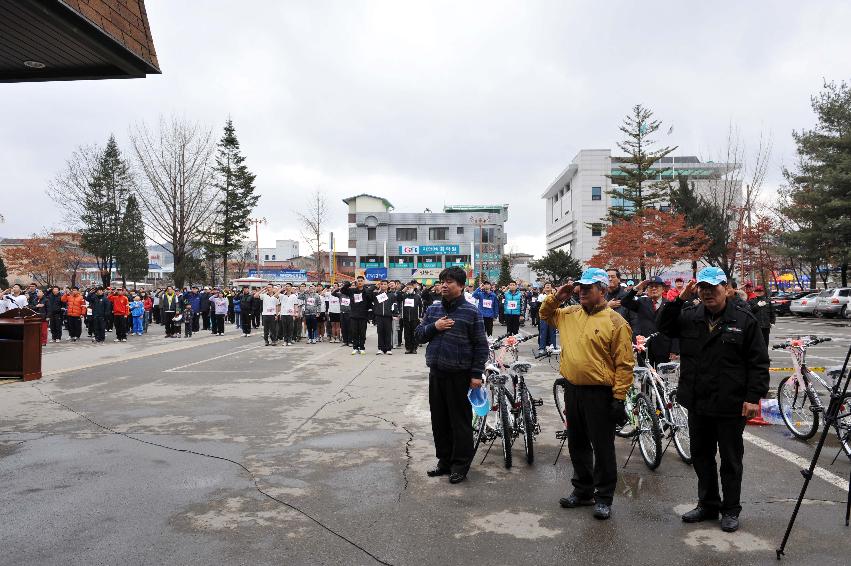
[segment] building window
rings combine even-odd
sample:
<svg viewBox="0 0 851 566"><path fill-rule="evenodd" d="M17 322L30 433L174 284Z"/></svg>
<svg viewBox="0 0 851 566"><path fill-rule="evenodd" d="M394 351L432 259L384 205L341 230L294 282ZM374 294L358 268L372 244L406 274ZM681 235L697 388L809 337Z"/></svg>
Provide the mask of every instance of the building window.
<svg viewBox="0 0 851 566"><path fill-rule="evenodd" d="M367 240L372 241L376 240L376 228L370 227L371 228L367 228Z"/></svg>
<svg viewBox="0 0 851 566"><path fill-rule="evenodd" d="M592 187L592 199L593 201L597 201L602 200L602 192L601 187Z"/></svg>
<svg viewBox="0 0 851 566"><path fill-rule="evenodd" d="M492 226L488 228L481 228L481 242L484 244L488 244L495 243L495 230Z"/></svg>
<svg viewBox="0 0 851 566"><path fill-rule="evenodd" d="M457 235L463 235L464 233L464 227L457 227L456 232Z"/></svg>
<svg viewBox="0 0 851 566"><path fill-rule="evenodd" d="M429 240L434 241L444 241L448 239L448 227L429 227Z"/></svg>
<svg viewBox="0 0 851 566"><path fill-rule="evenodd" d="M602 232L602 224L596 223L591 225L591 233L592 237L600 237Z"/></svg>
<svg viewBox="0 0 851 566"><path fill-rule="evenodd" d="M396 240L402 242L415 242L417 239L417 228L396 228Z"/></svg>
<svg viewBox="0 0 851 566"><path fill-rule="evenodd" d="M559 194L558 193L554 195L554 202L558 202L559 198Z"/></svg>
<svg viewBox="0 0 851 566"><path fill-rule="evenodd" d="M660 205L659 210L662 212L670 212L671 210L671 205L669 204L662 204L664 205Z"/></svg>
<svg viewBox="0 0 851 566"><path fill-rule="evenodd" d="M269 256L267 253L264 258L264 260L268 260L267 261L269 260Z"/></svg>
<svg viewBox="0 0 851 566"><path fill-rule="evenodd" d="M407 256L389 256L389 267L394 268L414 268L414 256L411 255Z"/></svg>
<svg viewBox="0 0 851 566"><path fill-rule="evenodd" d="M272 260L276 260L276 255L273 254L271 257Z"/></svg>

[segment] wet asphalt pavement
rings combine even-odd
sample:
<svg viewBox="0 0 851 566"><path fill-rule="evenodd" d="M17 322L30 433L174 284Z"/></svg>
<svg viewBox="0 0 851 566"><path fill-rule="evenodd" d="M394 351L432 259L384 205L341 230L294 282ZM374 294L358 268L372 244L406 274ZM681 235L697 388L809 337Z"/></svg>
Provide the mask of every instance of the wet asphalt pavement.
<svg viewBox="0 0 851 566"><path fill-rule="evenodd" d="M0 384L0 564L343 564L443 565L450 564L766 564L776 562L774 554L801 484L799 465L810 458L814 443L795 442L782 426L747 427L742 529L733 535L723 534L716 524L683 525L678 514L693 507L696 484L691 468L680 461L671 445L657 471L648 471L637 452L621 472L611 521L594 521L590 508L560 510L557 499L569 493L570 462L565 449L555 466L559 422L550 395L555 374L546 361L535 366L528 380L536 396L544 398L536 463L522 461L522 441L515 446L515 467L504 470L496 444L483 464L480 451L467 481L457 486L424 475L434 463L426 390L427 376L422 355L356 356L335 344L264 347L258 335L243 339L229 326L225 338L200 334L189 340L164 340L158 333L123 344L92 345L88 343L49 345L43 358L47 375L41 382ZM843 454L831 465L838 446L833 440L820 458L821 475L813 480L783 562L789 564L849 564L851 531L842 524L850 464ZM842 322L782 319L771 335L828 334L836 340L810 350L810 365L840 365L851 340L851 328ZM628 440L617 439L618 459L624 464L630 449ZM772 367L789 366L787 353L772 353ZM375 346L374 328L369 327L367 348ZM772 374L773 387L784 373Z"/></svg>

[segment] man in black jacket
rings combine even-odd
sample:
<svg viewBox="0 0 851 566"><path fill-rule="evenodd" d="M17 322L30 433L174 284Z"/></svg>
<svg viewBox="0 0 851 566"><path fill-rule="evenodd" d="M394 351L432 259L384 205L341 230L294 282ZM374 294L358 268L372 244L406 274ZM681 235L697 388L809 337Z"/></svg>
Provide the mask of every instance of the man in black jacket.
<svg viewBox="0 0 851 566"><path fill-rule="evenodd" d="M102 343L105 341L106 316L112 312L112 304L104 294L104 287L98 287L93 295L89 295L89 307L92 313L91 320L93 327L93 342Z"/></svg>
<svg viewBox="0 0 851 566"><path fill-rule="evenodd" d="M621 305L633 314L630 323L632 327L634 336L640 335L647 337L657 331L657 313L667 301L663 296L664 284L663 280L657 276L650 279L642 282L624 295L621 301ZM676 348L671 339L663 335L658 335L649 342L648 349L648 361L653 366L671 361L671 354L676 352ZM646 290L646 296L636 297L637 293Z"/></svg>
<svg viewBox="0 0 851 566"><path fill-rule="evenodd" d="M211 295L208 287L206 287L198 293L199 300L199 308L201 327L204 330L210 330L211 326L210 309L211 305L210 300ZM198 323L195 317L195 313L193 313L193 331L199 331ZM193 293L196 289L198 288L193 288Z"/></svg>
<svg viewBox="0 0 851 566"><path fill-rule="evenodd" d="M757 320L762 333L767 348L769 342L771 328L776 322L776 313L773 305L771 301L765 294L764 287L760 285L755 288L755 292L756 296L747 301L751 311Z"/></svg>
<svg viewBox="0 0 851 566"><path fill-rule="evenodd" d="M690 443L694 470L698 478L698 503L696 508L682 516L683 522L694 523L718 518L719 510L722 515L721 528L726 532L735 532L739 526L741 484L743 469L743 435L746 419L758 415L760 399L767 394L769 382L769 357L757 320L742 304L731 301L727 296L727 277L720 268L708 267L701 270L696 281L689 282L677 299L665 305L660 314L659 327L662 332L680 341L681 373L678 388L678 399L688 411ZM719 494L715 452L720 452L720 472L723 500ZM701 300L701 304L687 304L696 292Z"/></svg>
<svg viewBox="0 0 851 566"><path fill-rule="evenodd" d="M401 322L404 332L405 354L415 354L417 350L417 344L414 333L418 325L423 313L423 302L421 297L415 290L415 284L412 282L405 287L405 291L400 295L401 313L402 311Z"/></svg>
<svg viewBox="0 0 851 566"><path fill-rule="evenodd" d="M242 315L240 318L241 327L244 337L248 337L251 332L251 324L252 316L251 316L254 300L250 291L250 289L248 285L242 287L242 294L234 299L240 301L240 311Z"/></svg>
<svg viewBox="0 0 851 566"><path fill-rule="evenodd" d="M378 290L374 297L374 302L373 307L377 332L377 345L378 349L375 355L392 355L393 341L393 318L398 315L398 305L396 293L390 290L388 282L384 280L379 282Z"/></svg>
<svg viewBox="0 0 851 566"><path fill-rule="evenodd" d="M62 311L63 305L60 294L59 287L55 286L50 289L48 294L42 299L45 306L45 314L48 320L51 333L52 342L56 342L61 341L62 333Z"/></svg>
<svg viewBox="0 0 851 566"><path fill-rule="evenodd" d="M365 351L365 340L367 323L370 309L373 305L375 299L375 295L372 288L365 286L365 281L363 276L358 276L354 288L349 281L344 283L337 296L344 296L350 299L350 311L349 315L353 349L352 355L358 354L363 355Z"/></svg>

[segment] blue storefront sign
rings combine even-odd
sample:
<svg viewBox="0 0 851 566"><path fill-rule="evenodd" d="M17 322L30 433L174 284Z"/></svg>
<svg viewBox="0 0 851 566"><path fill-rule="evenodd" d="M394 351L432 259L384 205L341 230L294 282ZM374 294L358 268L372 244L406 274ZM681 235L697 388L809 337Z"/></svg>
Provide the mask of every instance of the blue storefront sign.
<svg viewBox="0 0 851 566"><path fill-rule="evenodd" d="M415 245L413 246L399 246L399 255L431 255L454 254L460 254L460 245Z"/></svg>
<svg viewBox="0 0 851 566"><path fill-rule="evenodd" d="M388 271L386 267L379 267L377 268L367 268L364 274L364 278L369 281L377 281L387 279Z"/></svg>
<svg viewBox="0 0 851 566"><path fill-rule="evenodd" d="M248 269L248 277L258 277L263 279L289 281L307 281L307 274L305 270L260 270L259 275L256 269Z"/></svg>

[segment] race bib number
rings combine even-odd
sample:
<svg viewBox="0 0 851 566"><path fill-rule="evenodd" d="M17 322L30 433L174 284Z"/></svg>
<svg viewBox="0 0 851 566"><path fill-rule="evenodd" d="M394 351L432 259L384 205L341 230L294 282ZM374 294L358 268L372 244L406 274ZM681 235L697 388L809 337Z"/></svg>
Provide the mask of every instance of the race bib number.
<svg viewBox="0 0 851 566"><path fill-rule="evenodd" d="M435 305L440 304L441 302L441 300L439 299L435 299L432 304Z"/></svg>
<svg viewBox="0 0 851 566"><path fill-rule="evenodd" d="M307 301L307 305L312 306L316 305L315 304L315 298L307 298L306 301Z"/></svg>
<svg viewBox="0 0 851 566"><path fill-rule="evenodd" d="M380 294L376 296L376 300L380 303L382 303L386 301L387 300L387 296L386 293L380 293Z"/></svg>
<svg viewBox="0 0 851 566"><path fill-rule="evenodd" d="M91 316L92 314L92 310L91 308L87 308L86 313L87 311L87 315Z"/></svg>
<svg viewBox="0 0 851 566"><path fill-rule="evenodd" d="M487 309L491 309L492 307L492 300L488 299L484 299L482 302L483 308Z"/></svg>
<svg viewBox="0 0 851 566"><path fill-rule="evenodd" d="M404 306L407 307L414 307L415 305L415 300L412 298L406 298L404 301Z"/></svg>
<svg viewBox="0 0 851 566"><path fill-rule="evenodd" d="M531 300L532 303L537 303L538 301L537 297L533 297Z"/></svg>
<svg viewBox="0 0 851 566"><path fill-rule="evenodd" d="M354 294L354 301L355 303L359 303L362 302L362 295L361 293L358 293Z"/></svg>
<svg viewBox="0 0 851 566"><path fill-rule="evenodd" d="M767 303L764 301L760 301L756 304L760 307L764 307Z"/></svg>
<svg viewBox="0 0 851 566"><path fill-rule="evenodd" d="M349 306L351 301L350 300L348 297L344 297L340 299L340 301L341 305L348 306Z"/></svg>
<svg viewBox="0 0 851 566"><path fill-rule="evenodd" d="M517 301L513 301L509 300L511 301L507 301L507 309L513 310L518 308L518 303Z"/></svg>

